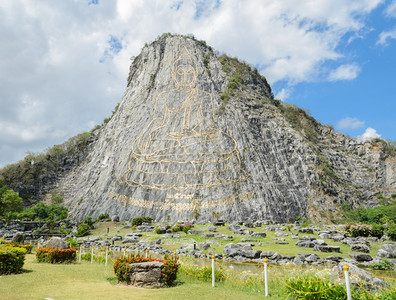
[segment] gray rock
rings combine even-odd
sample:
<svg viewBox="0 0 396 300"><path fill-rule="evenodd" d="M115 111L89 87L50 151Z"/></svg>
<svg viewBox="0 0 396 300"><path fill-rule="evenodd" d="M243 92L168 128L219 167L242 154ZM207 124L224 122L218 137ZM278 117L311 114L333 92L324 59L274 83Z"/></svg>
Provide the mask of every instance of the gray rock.
<svg viewBox="0 0 396 300"><path fill-rule="evenodd" d="M364 253L368 253L370 252L370 248L366 245L362 244L351 244L350 247L352 251L362 252Z"/></svg>
<svg viewBox="0 0 396 300"><path fill-rule="evenodd" d="M312 228L301 228L297 231L300 233L313 234L314 232Z"/></svg>
<svg viewBox="0 0 396 300"><path fill-rule="evenodd" d="M53 237L49 240L47 241L42 245L45 247L53 248L64 249L68 249L69 247L68 243L61 238L57 237Z"/></svg>
<svg viewBox="0 0 396 300"><path fill-rule="evenodd" d="M365 262L372 261L373 259L370 255L363 253L349 253L349 255L350 257L358 262Z"/></svg>
<svg viewBox="0 0 396 300"><path fill-rule="evenodd" d="M187 233L191 235L198 235L203 234L203 231L189 229Z"/></svg>
<svg viewBox="0 0 396 300"><path fill-rule="evenodd" d="M264 232L255 232L251 234L251 236L256 237L266 237L266 233Z"/></svg>
<svg viewBox="0 0 396 300"><path fill-rule="evenodd" d="M386 243L381 246L378 252L377 257L382 258L396 258L396 243Z"/></svg>
<svg viewBox="0 0 396 300"><path fill-rule="evenodd" d="M122 237L118 235L111 237L111 241L113 242L114 241L118 241L122 240ZM91 241L92 243L92 240Z"/></svg>
<svg viewBox="0 0 396 300"><path fill-rule="evenodd" d="M265 258L265 257L267 258L272 257L275 253L272 251L265 251L261 252L260 256L261 258Z"/></svg>
<svg viewBox="0 0 396 300"><path fill-rule="evenodd" d="M22 232L18 232L14 234L11 240L12 243L22 243L22 242L24 239L24 233Z"/></svg>
<svg viewBox="0 0 396 300"><path fill-rule="evenodd" d="M279 237L283 237L282 236L284 237L290 235L286 232L275 232L275 235Z"/></svg>
<svg viewBox="0 0 396 300"><path fill-rule="evenodd" d="M205 238L213 237L216 235L213 233L204 233L202 236Z"/></svg>
<svg viewBox="0 0 396 300"><path fill-rule="evenodd" d="M152 262L136 263L130 264L130 280L132 285L136 287L157 288L164 286L162 275L162 269L164 265L162 262Z"/></svg>
<svg viewBox="0 0 396 300"><path fill-rule="evenodd" d="M309 248L313 248L315 245L312 241L308 240L300 240L296 242L295 245L299 247Z"/></svg>
<svg viewBox="0 0 396 300"><path fill-rule="evenodd" d="M314 251L327 252L333 252L340 253L340 247L338 246L321 245L320 245L315 245L313 249Z"/></svg>
<svg viewBox="0 0 396 300"><path fill-rule="evenodd" d="M257 250L242 250L241 252L242 256L247 257L245 258L255 259L260 258L261 252L263 251Z"/></svg>
<svg viewBox="0 0 396 300"><path fill-rule="evenodd" d="M209 225L208 227L207 225L207 230L211 232L216 232L217 230L218 229L214 226Z"/></svg>
<svg viewBox="0 0 396 300"><path fill-rule="evenodd" d="M210 248L210 244L206 243L198 243L198 248L204 250L208 250L206 249Z"/></svg>

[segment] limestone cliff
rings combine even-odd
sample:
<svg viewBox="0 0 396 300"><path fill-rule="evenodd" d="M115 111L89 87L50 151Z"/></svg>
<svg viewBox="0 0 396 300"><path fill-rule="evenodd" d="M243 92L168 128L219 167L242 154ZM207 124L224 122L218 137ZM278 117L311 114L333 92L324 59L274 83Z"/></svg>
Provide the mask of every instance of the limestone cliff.
<svg viewBox="0 0 396 300"><path fill-rule="evenodd" d="M57 189L64 193L65 205L70 209L72 218L80 220L89 215L95 217L104 212L126 219L139 216L150 216L157 220L165 220L169 215L172 220L190 220L199 214L201 220L208 220L215 214L228 221L267 219L276 222L292 221L298 216L317 216L320 210L336 210L337 204L348 203L354 205L376 205L375 194L396 191L396 165L394 153L388 154L384 143L361 144L319 123L300 109L273 99L271 89L263 76L246 64L225 55L219 55L203 42L184 36L165 34L149 45L132 61L126 91L117 111L92 142L86 159L60 180Z"/></svg>

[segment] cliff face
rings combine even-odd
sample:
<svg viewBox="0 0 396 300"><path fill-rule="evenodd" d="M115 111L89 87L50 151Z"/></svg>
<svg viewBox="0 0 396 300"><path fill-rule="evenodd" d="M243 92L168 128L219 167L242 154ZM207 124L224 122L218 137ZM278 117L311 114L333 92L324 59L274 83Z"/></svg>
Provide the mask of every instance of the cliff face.
<svg viewBox="0 0 396 300"><path fill-rule="evenodd" d="M59 181L57 189L64 194L65 204L71 211L71 216L79 221L88 215L95 216L106 212L124 219L140 216L150 216L157 220L165 220L169 215L172 220L190 220L199 214L201 220L208 220L215 214L228 221L237 221L246 219L261 220L266 219L275 222L293 221L297 216L316 216L320 210L336 210L336 204L371 205L376 204L374 194L396 191L396 165L394 157L387 155L382 144L360 144L326 126L320 124L302 110L273 99L271 89L264 78L255 70L233 58L217 55L204 43L187 37L165 35L144 48L131 64L126 91L118 110L97 136L86 159Z"/></svg>

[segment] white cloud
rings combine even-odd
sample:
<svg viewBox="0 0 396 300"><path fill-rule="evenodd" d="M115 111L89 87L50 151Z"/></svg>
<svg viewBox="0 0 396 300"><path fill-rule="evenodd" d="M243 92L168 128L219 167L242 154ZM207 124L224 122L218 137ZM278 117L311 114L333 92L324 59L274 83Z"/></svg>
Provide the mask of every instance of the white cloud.
<svg viewBox="0 0 396 300"><path fill-rule="evenodd" d="M287 89L283 88L275 95L275 99L279 99L284 101L285 100L289 97L291 92L290 89Z"/></svg>
<svg viewBox="0 0 396 300"><path fill-rule="evenodd" d="M380 33L378 41L375 43L378 45L386 45L388 43L388 39L396 39L396 27L389 31L385 31Z"/></svg>
<svg viewBox="0 0 396 300"><path fill-rule="evenodd" d="M361 70L359 66L355 64L345 64L340 66L336 69L330 72L329 77L328 75L328 80L332 81L345 80L350 80L355 79L360 71Z"/></svg>
<svg viewBox="0 0 396 300"><path fill-rule="evenodd" d="M378 134L376 130L370 127L368 127L364 133L363 135L357 136L356 140L361 143L363 143L372 139L376 138L380 138L381 136L382 135Z"/></svg>
<svg viewBox="0 0 396 300"><path fill-rule="evenodd" d="M302 1L275 0L227 1L179 1L173 0L151 1L138 0L98 1L68 1L14 0L0 2L0 81L2 85L0 92L2 126L13 127L16 131L7 130L0 135L1 165L21 158L20 154L40 147L45 148L79 132L89 130L88 124L99 123L108 116L124 92L131 56L139 54L143 45L165 32L182 33L192 33L199 39L204 39L217 50L236 56L257 66L270 82L284 81L291 86L300 82L315 80L320 73L325 72L323 64L328 61L335 61L344 56L338 47L345 35L360 32L364 25L365 18L382 0L347 1L341 0ZM356 75L359 67L355 67L343 79ZM109 41L113 36L121 43L115 47ZM290 89L279 92L283 98L289 97ZM54 132L64 132L62 137ZM14 147L9 145L12 138Z"/></svg>
<svg viewBox="0 0 396 300"><path fill-rule="evenodd" d="M385 10L385 14L390 17L396 17L396 0L393 0L388 6Z"/></svg>
<svg viewBox="0 0 396 300"><path fill-rule="evenodd" d="M348 118L341 119L337 124L337 129L341 130L346 129L355 129L360 128L364 126L365 122L358 120L360 119L347 117Z"/></svg>

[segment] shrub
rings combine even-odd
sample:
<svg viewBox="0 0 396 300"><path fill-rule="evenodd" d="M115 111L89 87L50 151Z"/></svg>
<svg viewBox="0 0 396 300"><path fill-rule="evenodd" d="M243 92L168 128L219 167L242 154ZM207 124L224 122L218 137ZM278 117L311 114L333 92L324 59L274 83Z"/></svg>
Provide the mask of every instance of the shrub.
<svg viewBox="0 0 396 300"><path fill-rule="evenodd" d="M66 241L70 246L75 248L79 247L79 246L78 242L74 239L72 238L67 239Z"/></svg>
<svg viewBox="0 0 396 300"><path fill-rule="evenodd" d="M97 219L97 221L102 221L108 219L110 219L110 217L108 213L102 213L104 214L100 214Z"/></svg>
<svg viewBox="0 0 396 300"><path fill-rule="evenodd" d="M375 237L380 238L384 235L384 232L385 228L383 224L374 224L372 225L371 236Z"/></svg>
<svg viewBox="0 0 396 300"><path fill-rule="evenodd" d="M386 233L391 241L396 241L396 224L392 222L392 223L388 225L388 229L387 229Z"/></svg>
<svg viewBox="0 0 396 300"><path fill-rule="evenodd" d="M90 232L90 225L89 225L86 223L82 223L78 226L76 236L81 237L89 234Z"/></svg>
<svg viewBox="0 0 396 300"><path fill-rule="evenodd" d="M21 270L23 266L26 253L26 249L25 248L6 246L4 247L0 247L0 274L6 274L17 273Z"/></svg>
<svg viewBox="0 0 396 300"><path fill-rule="evenodd" d="M187 234L188 231L192 228L193 228L193 225L189 222L187 222L183 224L183 231Z"/></svg>
<svg viewBox="0 0 396 300"><path fill-rule="evenodd" d="M30 254L32 250L33 246L34 245L28 244L23 244L23 245L19 243L6 243L3 245L13 247L23 248L25 249L27 254Z"/></svg>
<svg viewBox="0 0 396 300"><path fill-rule="evenodd" d="M139 255L135 256L132 256L126 257L119 257L114 264L113 269L116 276L119 282L126 282L128 285L130 282L130 264L137 263L155 261L163 262L164 266L162 270L162 275L164 282L164 284L168 286L172 286L177 277L178 268L179 268L178 258L176 256L175 258L166 256L164 260L159 259L149 258L140 257Z"/></svg>
<svg viewBox="0 0 396 300"><path fill-rule="evenodd" d="M153 220L153 218L149 217L136 217L138 218L134 218L131 223L132 226L137 226L141 225L146 222L147 223L151 223Z"/></svg>
<svg viewBox="0 0 396 300"><path fill-rule="evenodd" d="M42 247L37 250L36 255L38 262L57 263L71 263L75 261L76 259L76 249L74 248L65 249L51 248L46 248Z"/></svg>
<svg viewBox="0 0 396 300"><path fill-rule="evenodd" d="M357 224L348 225L346 228L346 230L350 233L352 237L360 237L358 236L364 237L368 237L372 231L372 227L371 225L356 223Z"/></svg>

